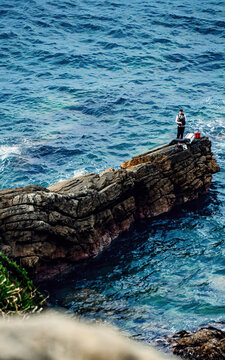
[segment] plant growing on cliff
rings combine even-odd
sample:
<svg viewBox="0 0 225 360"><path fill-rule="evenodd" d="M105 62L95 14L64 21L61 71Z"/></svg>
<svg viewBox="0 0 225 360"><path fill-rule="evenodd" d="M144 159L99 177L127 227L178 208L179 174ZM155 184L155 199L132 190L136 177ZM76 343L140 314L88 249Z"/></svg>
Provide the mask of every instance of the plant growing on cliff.
<svg viewBox="0 0 225 360"><path fill-rule="evenodd" d="M29 312L36 312L42 310L42 306L45 301L42 295L38 292L33 283L29 278L25 269L21 269L16 263L10 261L7 257L0 253L0 315L10 314L15 313L23 314Z"/></svg>

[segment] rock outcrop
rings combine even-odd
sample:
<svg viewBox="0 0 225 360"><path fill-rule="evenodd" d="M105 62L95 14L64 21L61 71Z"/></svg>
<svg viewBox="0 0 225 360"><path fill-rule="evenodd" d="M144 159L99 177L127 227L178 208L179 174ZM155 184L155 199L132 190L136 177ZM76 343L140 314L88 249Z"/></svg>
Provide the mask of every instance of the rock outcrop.
<svg viewBox="0 0 225 360"><path fill-rule="evenodd" d="M26 319L16 318L9 320L0 319L0 360L51 360L133 360L172 360L173 357L165 356L151 347L144 346L136 343L123 336L116 330L104 325L92 325L57 314L44 314Z"/></svg>
<svg viewBox="0 0 225 360"><path fill-rule="evenodd" d="M211 327L202 328L196 332L186 331L182 331L172 336L168 337L167 341L168 341L171 347L172 352L177 355L183 359L196 360L225 360L225 332L214 327L210 326Z"/></svg>
<svg viewBox="0 0 225 360"><path fill-rule="evenodd" d="M115 238L123 231L129 228L131 223L136 219L153 217L169 211L173 207L197 198L208 190L213 174L220 170L211 151L211 144L208 138L202 138L189 145L187 151L177 145L166 145L143 154L123 163L118 170L110 169L100 175L90 174L55 184L48 189L35 185L20 188L8 189L0 191L0 250L40 277L48 277L69 267L72 263L98 255Z"/></svg>

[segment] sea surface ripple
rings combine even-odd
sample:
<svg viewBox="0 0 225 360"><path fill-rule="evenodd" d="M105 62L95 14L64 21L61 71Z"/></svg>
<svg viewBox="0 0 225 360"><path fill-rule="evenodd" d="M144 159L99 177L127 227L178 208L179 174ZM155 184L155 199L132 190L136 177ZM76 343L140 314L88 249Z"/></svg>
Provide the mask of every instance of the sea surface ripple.
<svg viewBox="0 0 225 360"><path fill-rule="evenodd" d="M99 172L109 167L118 168L121 162L137 154L169 141L176 135L175 118L178 108L183 107L188 119L187 131L199 130L213 141L213 150L221 167L221 172L215 176L209 195L200 201L147 224L139 224L84 271L78 271L63 284L58 284L58 291L52 293L56 304L64 307L70 311L90 318L110 321L129 331L135 336L147 341L163 334L200 325L205 322L225 320L225 238L224 171L225 129L224 114L225 20L224 1L206 0L202 3L191 0L78 0L29 0L0 0L0 124L0 154L1 188L38 184L48 186L58 181L89 172Z"/></svg>

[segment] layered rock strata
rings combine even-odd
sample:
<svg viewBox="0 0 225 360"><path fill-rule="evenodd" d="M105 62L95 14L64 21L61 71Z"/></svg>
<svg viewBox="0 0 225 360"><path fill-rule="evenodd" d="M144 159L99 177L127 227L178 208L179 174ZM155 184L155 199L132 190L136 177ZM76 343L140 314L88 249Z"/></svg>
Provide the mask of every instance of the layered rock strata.
<svg viewBox="0 0 225 360"><path fill-rule="evenodd" d="M135 219L144 218L150 218L166 212L176 206L197 198L208 190L213 174L220 170L211 151L211 142L205 137L191 143L186 151L178 145L166 145L135 157L131 160L123 163L118 170L110 169L99 175L90 174L58 183L47 189L36 185L20 188L8 189L0 191L0 251L13 258L35 274L51 276L80 260L96 256L117 237L122 231L129 229L130 225Z"/></svg>

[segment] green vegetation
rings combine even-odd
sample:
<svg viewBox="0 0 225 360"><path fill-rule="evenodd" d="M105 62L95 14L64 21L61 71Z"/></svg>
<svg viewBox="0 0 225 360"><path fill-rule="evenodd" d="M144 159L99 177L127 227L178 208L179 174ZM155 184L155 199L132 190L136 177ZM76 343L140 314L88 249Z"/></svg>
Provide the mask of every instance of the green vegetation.
<svg viewBox="0 0 225 360"><path fill-rule="evenodd" d="M29 278L25 269L21 269L16 263L10 261L7 257L0 253L0 315L12 314L17 313L21 314L41 311L45 300L42 295L38 292L33 283Z"/></svg>

